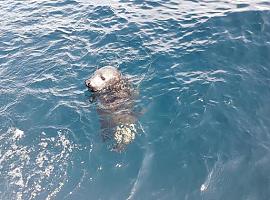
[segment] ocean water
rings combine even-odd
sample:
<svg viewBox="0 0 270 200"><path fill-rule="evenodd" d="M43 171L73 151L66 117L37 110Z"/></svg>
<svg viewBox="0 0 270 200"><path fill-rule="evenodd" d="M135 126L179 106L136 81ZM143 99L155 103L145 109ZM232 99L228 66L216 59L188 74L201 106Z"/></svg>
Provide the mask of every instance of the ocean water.
<svg viewBox="0 0 270 200"><path fill-rule="evenodd" d="M0 1L0 199L7 200L33 199L78 200L172 200L176 199L195 200L268 200L270 196L270 4L267 0L216 1L204 0L182 1L173 0L165 1L118 1L95 1L73 0L48 1L38 0L14 1ZM141 93L135 103L145 111L143 115L138 116L138 133L134 141L121 153L111 151L101 138L98 117L95 104L89 102L90 93L84 85L84 81L98 68L107 65L117 66L124 75L131 77Z"/></svg>

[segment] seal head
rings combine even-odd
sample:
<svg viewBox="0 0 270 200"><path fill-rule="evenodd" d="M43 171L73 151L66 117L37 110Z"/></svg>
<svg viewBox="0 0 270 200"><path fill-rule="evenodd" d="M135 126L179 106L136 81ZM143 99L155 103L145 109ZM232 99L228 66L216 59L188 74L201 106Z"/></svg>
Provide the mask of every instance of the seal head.
<svg viewBox="0 0 270 200"><path fill-rule="evenodd" d="M121 79L122 76L120 72L114 67L110 66L105 66L107 67L103 67L95 71L95 73L90 78L85 81L85 85L89 88L89 90L93 92L98 92L107 89L108 87L116 85Z"/></svg>

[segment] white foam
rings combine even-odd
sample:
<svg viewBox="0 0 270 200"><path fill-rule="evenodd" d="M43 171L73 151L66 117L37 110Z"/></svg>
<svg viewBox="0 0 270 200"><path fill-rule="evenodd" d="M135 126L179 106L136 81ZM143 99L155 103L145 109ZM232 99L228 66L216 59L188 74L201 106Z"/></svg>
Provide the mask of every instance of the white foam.
<svg viewBox="0 0 270 200"><path fill-rule="evenodd" d="M200 189L202 192L206 190L208 186L209 185L202 184Z"/></svg>
<svg viewBox="0 0 270 200"><path fill-rule="evenodd" d="M24 134L24 131L21 130L17 128L15 128L13 132L14 133L14 137L13 138L17 140L22 138Z"/></svg>
<svg viewBox="0 0 270 200"><path fill-rule="evenodd" d="M28 195L30 199L35 199L40 196L41 192L45 190L44 187L49 180L53 184L47 187L53 192L48 193L47 199L53 198L62 188L66 181L67 172L66 170L69 164L68 160L70 155L76 147L67 137L65 132L61 131L58 131L58 135L54 137L48 137L44 131L40 135L40 140L38 144L34 144L24 145L21 141L25 140L24 131L14 127L15 128L9 128L7 132L1 135L0 140L3 147L0 152L0 170L4 169L3 174L7 183L7 190L11 190L13 199L23 199L24 195ZM58 174L58 177L55 177L54 174ZM16 191L12 192L13 191L15 187Z"/></svg>
<svg viewBox="0 0 270 200"><path fill-rule="evenodd" d="M42 143L38 144L44 148L45 148L49 145L48 144L47 142L40 142Z"/></svg>

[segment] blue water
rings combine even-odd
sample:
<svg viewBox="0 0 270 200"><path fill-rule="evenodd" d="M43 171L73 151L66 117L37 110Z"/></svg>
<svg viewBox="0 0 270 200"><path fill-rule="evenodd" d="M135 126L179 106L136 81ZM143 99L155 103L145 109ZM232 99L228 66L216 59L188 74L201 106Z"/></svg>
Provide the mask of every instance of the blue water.
<svg viewBox="0 0 270 200"><path fill-rule="evenodd" d="M0 1L0 200L26 199L87 200L91 199L118 200L124 199L145 200L199 199L210 200L268 200L270 195L270 5L268 1L251 0L241 1L117 1L85 1L81 0L43 1L8 1ZM101 139L99 123L95 105L89 102L90 95L83 82L98 68L107 65L117 66L126 76L131 77L141 92L136 104L146 112L138 118L138 133L134 142L122 153L112 152Z"/></svg>

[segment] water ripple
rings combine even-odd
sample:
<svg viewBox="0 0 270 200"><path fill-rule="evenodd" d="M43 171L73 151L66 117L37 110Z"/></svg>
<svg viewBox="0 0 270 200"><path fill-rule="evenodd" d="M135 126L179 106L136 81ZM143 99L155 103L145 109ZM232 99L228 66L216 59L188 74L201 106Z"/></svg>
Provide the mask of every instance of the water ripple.
<svg viewBox="0 0 270 200"><path fill-rule="evenodd" d="M263 174L268 174L269 156L269 112L268 100L270 96L269 86L270 82L269 60L270 50L270 31L269 2L264 0L226 1L179 1L175 0L163 1L91 1L77 0L45 1L7 1L0 3L0 65L0 199L88 199L163 199L173 199L177 198L194 199L207 198L220 199L228 196L232 199L250 198L263 199L269 194L269 182ZM134 82L140 93L140 98L136 102L136 109L144 111L139 113L140 134L127 151L119 155L108 152L100 137L98 118L94 105L89 102L89 94L85 88L84 81L97 68L106 65L113 65L117 67ZM237 187L244 188L245 196L236 192ZM237 177L230 180L225 177Z"/></svg>

